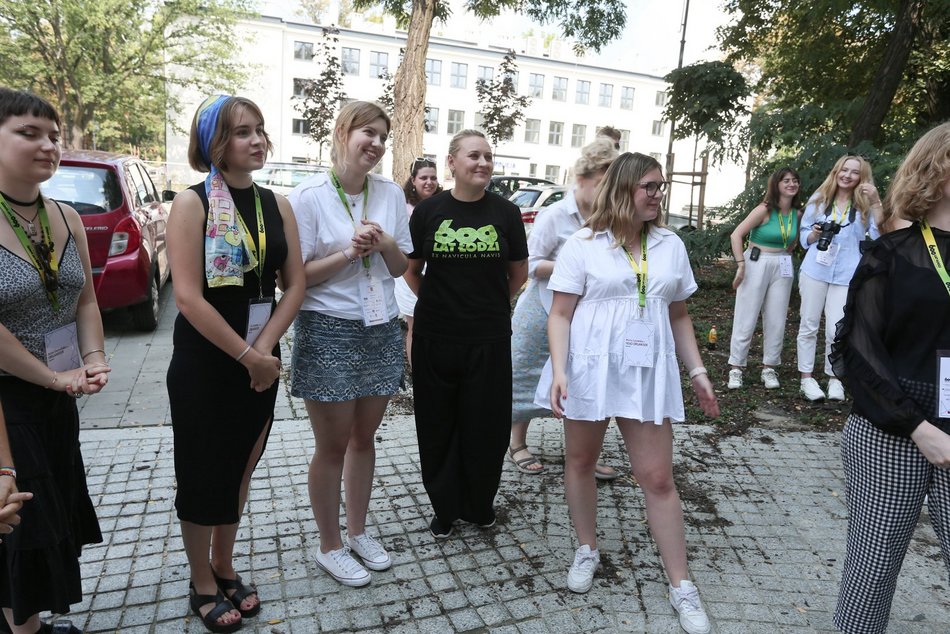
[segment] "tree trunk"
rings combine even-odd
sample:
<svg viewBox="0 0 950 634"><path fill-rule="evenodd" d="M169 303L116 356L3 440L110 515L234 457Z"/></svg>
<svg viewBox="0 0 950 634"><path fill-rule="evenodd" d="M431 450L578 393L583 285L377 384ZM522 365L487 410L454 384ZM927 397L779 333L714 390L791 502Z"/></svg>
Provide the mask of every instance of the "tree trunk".
<svg viewBox="0 0 950 634"><path fill-rule="evenodd" d="M878 134L896 93L910 54L914 38L919 28L921 13L928 0L902 0L894 29L886 48L883 60L877 70L874 80L862 109L853 127L848 144L852 149L864 140L873 141Z"/></svg>
<svg viewBox="0 0 950 634"><path fill-rule="evenodd" d="M404 57L396 73L394 84L393 131L392 137L393 169L393 179L400 185L408 179L412 158L422 155L426 88L425 65L430 34L437 0L413 0Z"/></svg>

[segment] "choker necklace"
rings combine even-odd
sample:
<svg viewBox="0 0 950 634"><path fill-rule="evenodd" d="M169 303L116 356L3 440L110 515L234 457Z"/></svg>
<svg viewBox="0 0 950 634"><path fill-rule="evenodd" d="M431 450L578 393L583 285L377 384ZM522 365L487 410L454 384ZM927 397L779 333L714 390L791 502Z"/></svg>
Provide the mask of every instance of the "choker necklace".
<svg viewBox="0 0 950 634"><path fill-rule="evenodd" d="M0 191L0 195L8 202L18 206L25 207L31 206L38 203L41 198L41 194L38 193L37 197L31 201L21 201L16 199L9 195L4 192Z"/></svg>

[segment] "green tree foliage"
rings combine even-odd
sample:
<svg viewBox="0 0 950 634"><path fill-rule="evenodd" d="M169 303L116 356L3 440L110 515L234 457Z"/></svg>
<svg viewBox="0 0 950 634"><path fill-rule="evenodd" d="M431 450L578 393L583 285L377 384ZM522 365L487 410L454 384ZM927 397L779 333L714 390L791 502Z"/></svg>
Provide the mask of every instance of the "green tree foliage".
<svg viewBox="0 0 950 634"><path fill-rule="evenodd" d="M331 27L322 28L322 38L319 52L313 56L320 58L321 70L316 79L310 80L305 85L302 97L294 97L294 107L309 124L309 137L318 145L318 160L323 161L323 146L330 142L337 113L341 103L346 97L343 87L342 69L340 59L337 53L339 29Z"/></svg>
<svg viewBox="0 0 950 634"><path fill-rule="evenodd" d="M519 95L513 80L517 73L516 54L509 49L498 68L497 79L490 81L479 79L476 83L476 90L478 101L481 107L479 111L484 120L483 128L493 145L512 138L515 126L524 118L524 111L532 102L527 96Z"/></svg>
<svg viewBox="0 0 950 634"><path fill-rule="evenodd" d="M246 0L29 0L0 0L0 84L31 90L50 99L63 116L65 141L69 147L91 147L93 140L100 149L135 151L157 158L162 154L166 115L180 111L182 105L176 95L189 87L203 94L234 89L245 76L242 68L232 58L234 21L247 10Z"/></svg>

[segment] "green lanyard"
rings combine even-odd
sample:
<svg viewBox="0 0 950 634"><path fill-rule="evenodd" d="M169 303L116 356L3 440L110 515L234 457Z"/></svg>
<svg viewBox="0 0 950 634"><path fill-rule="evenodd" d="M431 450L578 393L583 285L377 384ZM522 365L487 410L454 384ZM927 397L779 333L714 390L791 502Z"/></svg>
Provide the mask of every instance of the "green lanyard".
<svg viewBox="0 0 950 634"><path fill-rule="evenodd" d="M921 219L920 228L930 256L937 273L949 295L950 293L950 275L947 271L937 245L932 231L926 219Z"/></svg>
<svg viewBox="0 0 950 634"><path fill-rule="evenodd" d="M339 197L347 212L355 229L358 228L356 221L351 210L344 191L335 171L331 170L330 175ZM363 196L364 194L362 219L367 220L368 204L368 176L364 180ZM362 256L362 263L363 267L368 270L370 267L370 260L369 256Z"/></svg>
<svg viewBox="0 0 950 634"><path fill-rule="evenodd" d="M837 200L833 204L833 209L831 219L838 224L843 224L844 220L847 216L850 211L851 207L851 202L850 200L839 218L837 217L837 213L838 209Z"/></svg>
<svg viewBox="0 0 950 634"><path fill-rule="evenodd" d="M796 209L791 209L788 215L788 226L786 227L783 221L783 215L780 210L777 210L779 222L780 231L783 242L784 248L788 249L788 239L792 232L793 224L793 217L796 212Z"/></svg>
<svg viewBox="0 0 950 634"><path fill-rule="evenodd" d="M264 262L266 254L266 236L260 196L256 184L252 184L255 197L255 205L258 234L258 241L256 247L254 242L250 237L250 232L239 211L237 213L237 219L244 234L248 236L248 247L251 253L252 259L257 259L257 266L255 271L259 279L259 299L263 299L262 291L264 267Z"/></svg>
<svg viewBox="0 0 950 634"><path fill-rule="evenodd" d="M644 309L645 305L647 282L647 244L646 227L641 230L641 256L639 265L624 245L623 249L631 266L636 273L639 299L639 306Z"/></svg>
<svg viewBox="0 0 950 634"><path fill-rule="evenodd" d="M57 291L50 288L50 284L47 278L47 270L41 265L34 247L34 243L29 238L13 213L6 200L0 197L0 207L13 229L21 244L38 272L54 311L58 311L59 305ZM49 255L48 271L51 278L56 281L58 274L58 266L47 213L40 196L37 213L40 222L43 242L47 248Z"/></svg>

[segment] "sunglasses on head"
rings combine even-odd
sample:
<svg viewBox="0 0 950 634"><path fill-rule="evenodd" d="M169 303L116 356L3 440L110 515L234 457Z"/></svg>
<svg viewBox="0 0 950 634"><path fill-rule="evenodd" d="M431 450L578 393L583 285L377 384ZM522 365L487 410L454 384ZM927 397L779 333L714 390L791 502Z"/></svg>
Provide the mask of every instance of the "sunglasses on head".
<svg viewBox="0 0 950 634"><path fill-rule="evenodd" d="M48 245L43 242L38 243L34 243L34 249L39 263L43 270L43 275L46 291L52 293L58 291L58 274L54 272L51 265L52 255Z"/></svg>
<svg viewBox="0 0 950 634"><path fill-rule="evenodd" d="M421 168L426 167L436 167L435 163L433 160L423 157L414 158L410 168L411 171Z"/></svg>

